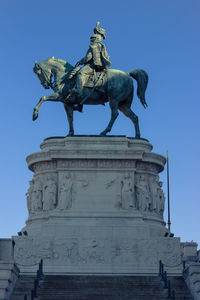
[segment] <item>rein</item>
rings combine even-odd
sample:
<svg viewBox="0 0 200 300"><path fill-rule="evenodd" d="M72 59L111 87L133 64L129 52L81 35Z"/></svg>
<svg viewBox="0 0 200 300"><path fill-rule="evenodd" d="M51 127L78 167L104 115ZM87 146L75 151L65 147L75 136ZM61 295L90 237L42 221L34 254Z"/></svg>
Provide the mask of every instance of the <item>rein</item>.
<svg viewBox="0 0 200 300"><path fill-rule="evenodd" d="M53 86L51 82L51 78L52 74L50 75L50 79L48 79L48 75L46 71L43 69L42 68L40 65L40 69L43 74L45 78L45 80L52 89L53 89Z"/></svg>

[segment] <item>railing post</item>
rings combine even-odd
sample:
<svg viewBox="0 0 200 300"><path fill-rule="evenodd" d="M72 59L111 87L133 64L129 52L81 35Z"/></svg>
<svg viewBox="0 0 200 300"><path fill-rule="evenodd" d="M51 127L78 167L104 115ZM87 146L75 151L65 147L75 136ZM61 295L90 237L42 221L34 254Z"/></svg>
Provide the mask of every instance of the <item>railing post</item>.
<svg viewBox="0 0 200 300"><path fill-rule="evenodd" d="M42 258L39 264L39 274L40 278L43 277L43 260Z"/></svg>
<svg viewBox="0 0 200 300"><path fill-rule="evenodd" d="M42 280L43 274L43 261L41 258L41 261L40 261L38 269L36 273L36 278L34 280L34 287L32 291L31 289L31 300L34 300L34 297L37 297L37 288L40 287L39 285L41 278ZM27 300L27 295L25 295L24 298L24 300Z"/></svg>
<svg viewBox="0 0 200 300"><path fill-rule="evenodd" d="M37 277L34 281L34 288L33 293L34 291L34 297L38 296L37 295L37 288L38 284L38 280Z"/></svg>
<svg viewBox="0 0 200 300"><path fill-rule="evenodd" d="M43 275L43 259L41 259L41 271Z"/></svg>
<svg viewBox="0 0 200 300"><path fill-rule="evenodd" d="M175 300L175 291L173 289L172 294L172 300Z"/></svg>
<svg viewBox="0 0 200 300"><path fill-rule="evenodd" d="M183 272L184 272L186 265L186 263L183 259Z"/></svg>
<svg viewBox="0 0 200 300"><path fill-rule="evenodd" d="M31 290L31 300L35 300L34 299L35 294L34 296L34 290Z"/></svg>
<svg viewBox="0 0 200 300"><path fill-rule="evenodd" d="M168 282L168 298L171 298L171 283L169 279Z"/></svg>
<svg viewBox="0 0 200 300"><path fill-rule="evenodd" d="M161 269L161 280L164 281L164 264L162 262Z"/></svg>
<svg viewBox="0 0 200 300"><path fill-rule="evenodd" d="M38 271L40 277L41 275L41 260L39 264L39 268Z"/></svg>
<svg viewBox="0 0 200 300"><path fill-rule="evenodd" d="M27 295L25 294L24 296L24 300L27 300Z"/></svg>
<svg viewBox="0 0 200 300"><path fill-rule="evenodd" d="M159 276L161 276L161 274L162 262L163 261L159 260Z"/></svg>
<svg viewBox="0 0 200 300"><path fill-rule="evenodd" d="M167 279L167 272L165 270L164 275L164 287L165 289L168 288Z"/></svg>

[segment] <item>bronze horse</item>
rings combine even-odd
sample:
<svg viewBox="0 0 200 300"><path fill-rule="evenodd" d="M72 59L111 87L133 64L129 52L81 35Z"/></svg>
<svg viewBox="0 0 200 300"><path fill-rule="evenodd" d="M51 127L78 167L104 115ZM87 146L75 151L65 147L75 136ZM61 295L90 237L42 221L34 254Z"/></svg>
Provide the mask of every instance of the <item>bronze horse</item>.
<svg viewBox="0 0 200 300"><path fill-rule="evenodd" d="M35 62L34 71L38 77L43 87L46 89L52 88L54 92L53 94L47 96L43 96L35 107L33 114L33 120L36 120L38 116L38 112L43 102L47 101L62 102L66 111L69 124L69 136L74 135L73 120L73 114L74 106L80 104L83 99L86 99L84 103L86 105L94 105L103 104L109 102L111 113L111 118L105 130L99 135L105 135L110 132L115 121L118 115L118 109L126 116L131 119L135 127L135 137L140 138L139 124L137 115L131 110L131 106L133 98L133 82L132 77L136 80L138 85L137 92L138 97L145 109L147 106L145 99L145 93L148 82L148 74L143 70L139 69L129 72L125 72L120 70L110 69L106 71L107 78L100 90L98 87L93 89L85 87L83 88L83 92L80 98L77 94L73 95L73 88L76 79L75 76L70 80L70 75L73 71L73 66L63 60L52 57L40 63ZM54 76L54 82L51 81Z"/></svg>

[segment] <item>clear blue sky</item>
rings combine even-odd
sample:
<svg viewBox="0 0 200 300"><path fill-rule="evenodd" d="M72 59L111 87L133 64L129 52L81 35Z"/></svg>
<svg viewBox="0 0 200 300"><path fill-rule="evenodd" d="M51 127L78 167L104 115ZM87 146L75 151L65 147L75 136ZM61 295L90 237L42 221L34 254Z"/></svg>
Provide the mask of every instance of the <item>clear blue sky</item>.
<svg viewBox="0 0 200 300"><path fill-rule="evenodd" d="M11 0L0 0L0 31L1 35L0 62L1 104L1 145L0 150L1 180L0 197L1 201L0 220L0 237L9 237L16 234L24 225L27 218L26 200L25 196L32 173L27 169L25 158L30 153L39 151L39 146L43 139L50 136L65 136L68 130L68 125L62 104L45 103L40 111L39 118L36 122L32 122L32 110L41 96L47 94L32 71L35 59L39 62L52 56L66 60L73 64L85 55L89 44L89 38L97 21L101 21L101 26L107 30L106 45L114 68L130 71L139 68L146 70L150 78L147 93L148 110L143 108L135 95L132 108L139 117L142 137L147 138L154 146L154 151L163 155L169 150L170 162L171 207L172 231L183 241L196 241L200 244L199 226L200 220L199 157L200 141L199 137L200 91L200 34L200 0L131 0L91 1ZM98 134L106 127L110 114L109 107L84 107L84 114L75 113L75 134ZM133 136L134 132L131 122L121 114L113 127L112 133ZM166 193L166 170L161 175Z"/></svg>

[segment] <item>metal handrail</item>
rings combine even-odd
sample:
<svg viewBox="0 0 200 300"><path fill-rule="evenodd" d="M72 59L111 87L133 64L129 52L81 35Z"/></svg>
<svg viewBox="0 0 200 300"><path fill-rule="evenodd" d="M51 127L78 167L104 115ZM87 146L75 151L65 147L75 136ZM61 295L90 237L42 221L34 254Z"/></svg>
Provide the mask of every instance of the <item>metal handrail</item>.
<svg viewBox="0 0 200 300"><path fill-rule="evenodd" d="M168 272L164 270L166 265L163 264L161 260L159 262L159 276L161 277L161 281L165 282L164 283L164 288L167 288L168 290L168 298L173 299L171 300L176 300L175 290L172 290L171 286L171 282L169 278L168 280L167 273ZM183 263L183 272L185 269L185 261L181 262ZM182 300L185 300L185 296L183 296Z"/></svg>
<svg viewBox="0 0 200 300"><path fill-rule="evenodd" d="M36 278L34 280L34 287L31 291L31 300L34 300L35 297L37 297L37 289L40 285L39 286L40 280L42 280L44 278L43 267L43 261L41 258L41 261L40 261L38 269L36 273ZM24 296L24 300L27 300L27 296L26 293Z"/></svg>
<svg viewBox="0 0 200 300"><path fill-rule="evenodd" d="M160 259L159 264L159 276L161 277L161 281L165 282L164 283L164 288L167 289L168 289L168 298L173 299L171 300L175 300L175 291L171 289L171 282L168 278L167 275L167 271L164 270L164 265Z"/></svg>

